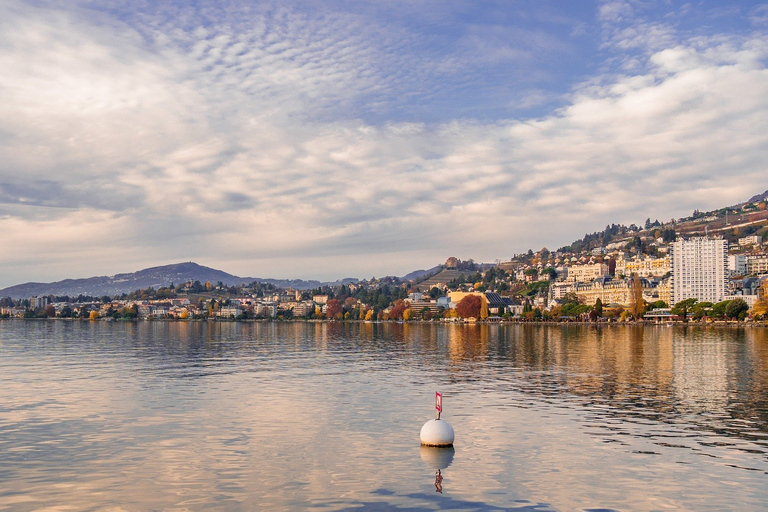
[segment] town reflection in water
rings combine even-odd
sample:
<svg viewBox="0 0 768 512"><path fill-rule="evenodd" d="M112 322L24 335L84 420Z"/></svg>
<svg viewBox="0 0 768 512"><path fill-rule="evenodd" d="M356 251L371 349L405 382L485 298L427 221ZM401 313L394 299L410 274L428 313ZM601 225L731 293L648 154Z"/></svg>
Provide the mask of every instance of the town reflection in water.
<svg viewBox="0 0 768 512"><path fill-rule="evenodd" d="M451 382L465 382L518 372L519 379L508 379L514 388L536 395L574 395L583 397L584 403L610 404L616 415L633 415L666 422L690 421L725 434L750 437L756 432L768 433L768 330L761 328L630 326L568 326L494 325L454 326L438 329L417 325L384 326L382 330L389 330L413 351L443 353L445 358L428 359L445 372ZM730 428L735 421L740 428Z"/></svg>
<svg viewBox="0 0 768 512"><path fill-rule="evenodd" d="M467 325L290 322L181 322L95 323L0 321L0 380L4 398L0 414L0 480L15 483L0 492L0 510L38 510L66 504L76 509L173 509L220 508L233 509L374 508L433 509L435 504L452 509L526 508L531 510L601 508L630 510L724 508L761 503L768 462L768 329L693 326ZM443 417L456 428L456 449L419 447L418 428L434 415L434 391L443 392Z"/></svg>
<svg viewBox="0 0 768 512"><path fill-rule="evenodd" d="M630 414L671 422L697 415L699 425L729 433L750 434L728 428L729 421L749 421L752 428L768 433L768 329L757 328L637 326L527 325L461 325L334 323L243 324L223 323L171 324L156 322L135 327L133 342L152 345L158 340L173 340L165 345L169 357L180 357L209 362L200 367L202 373L211 370L210 357L215 353L218 363L267 350L271 355L307 350L318 352L379 355L380 359L371 363L385 369L392 365L415 365L427 374L437 372L450 383L472 382L494 376L522 391L538 395L572 394L583 397L588 402L618 407L616 414Z"/></svg>

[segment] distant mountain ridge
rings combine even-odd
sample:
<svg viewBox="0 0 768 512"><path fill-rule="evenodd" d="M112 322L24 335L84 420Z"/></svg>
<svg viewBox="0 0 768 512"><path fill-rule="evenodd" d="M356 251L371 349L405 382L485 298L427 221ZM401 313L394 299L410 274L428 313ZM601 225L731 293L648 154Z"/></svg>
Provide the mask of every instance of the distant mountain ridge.
<svg viewBox="0 0 768 512"><path fill-rule="evenodd" d="M67 295L73 297L80 295L99 297L118 295L152 287L156 289L173 283L180 284L189 281L195 281L216 283L220 281L227 286L233 286L251 283L255 281L267 283L283 288L310 289L325 284L315 280L289 280L240 277L192 262L185 262L161 266L153 267L130 273L122 273L111 276L100 276L76 279L68 279L51 283L43 283L31 282L0 289L0 297L10 297L16 299L47 295L62 296ZM355 280L345 279L344 282L350 282Z"/></svg>
<svg viewBox="0 0 768 512"><path fill-rule="evenodd" d="M756 195L751 198L746 202L751 203L768 199L768 190L767 190L761 194Z"/></svg>

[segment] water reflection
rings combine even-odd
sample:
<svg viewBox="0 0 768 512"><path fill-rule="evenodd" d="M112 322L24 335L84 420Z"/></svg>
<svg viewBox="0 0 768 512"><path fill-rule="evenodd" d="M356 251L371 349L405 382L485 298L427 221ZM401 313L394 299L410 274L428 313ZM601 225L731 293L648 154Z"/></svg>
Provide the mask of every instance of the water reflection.
<svg viewBox="0 0 768 512"><path fill-rule="evenodd" d="M442 481L443 483L443 477L441 471L452 464L455 453L454 447L431 447L422 445L420 449L420 458L431 467L436 470L434 484L437 493L443 493Z"/></svg>
<svg viewBox="0 0 768 512"><path fill-rule="evenodd" d="M122 324L0 321L0 482L0 509L39 510L63 501L75 509L113 508L118 504L134 509L163 508L294 509L320 506L336 510L359 507L423 510L438 508L614 509L715 508L759 503L768 463L768 330L692 327L373 324L313 323L144 322ZM418 429L431 409L434 389L442 389L452 408L446 413L459 434L458 450L418 447Z"/></svg>

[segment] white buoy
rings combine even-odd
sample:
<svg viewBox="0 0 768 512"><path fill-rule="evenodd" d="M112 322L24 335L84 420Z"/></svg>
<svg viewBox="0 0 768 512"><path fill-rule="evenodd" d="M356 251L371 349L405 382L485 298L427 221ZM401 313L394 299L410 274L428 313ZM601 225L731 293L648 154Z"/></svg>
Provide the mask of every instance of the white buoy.
<svg viewBox="0 0 768 512"><path fill-rule="evenodd" d="M420 436L421 444L425 446L442 447L448 447L453 446L454 438L454 431L452 427L447 421L440 419L432 419L424 424L420 432Z"/></svg>
<svg viewBox="0 0 768 512"><path fill-rule="evenodd" d="M435 396L435 408L437 412L437 418L429 421L424 424L420 432L420 438L422 446L441 447L449 447L453 446L454 438L454 431L451 425L440 417L442 410L442 395L436 391Z"/></svg>

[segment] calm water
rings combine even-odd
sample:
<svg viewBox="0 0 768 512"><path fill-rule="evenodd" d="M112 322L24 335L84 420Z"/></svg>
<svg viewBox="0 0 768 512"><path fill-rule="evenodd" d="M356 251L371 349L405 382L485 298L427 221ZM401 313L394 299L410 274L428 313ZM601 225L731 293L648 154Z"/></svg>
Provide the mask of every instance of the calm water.
<svg viewBox="0 0 768 512"><path fill-rule="evenodd" d="M0 320L0 510L285 510L315 508L322 510L501 510L768 510L768 332L763 330L651 327L473 326L279 323L86 323ZM455 452L420 449L418 435L421 425L433 416L434 391L444 393L444 416L456 430ZM436 469L441 468L442 493L436 491Z"/></svg>

